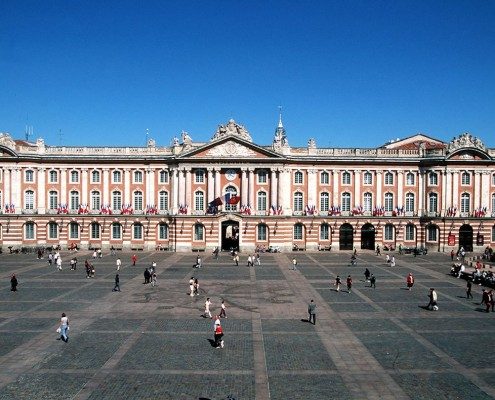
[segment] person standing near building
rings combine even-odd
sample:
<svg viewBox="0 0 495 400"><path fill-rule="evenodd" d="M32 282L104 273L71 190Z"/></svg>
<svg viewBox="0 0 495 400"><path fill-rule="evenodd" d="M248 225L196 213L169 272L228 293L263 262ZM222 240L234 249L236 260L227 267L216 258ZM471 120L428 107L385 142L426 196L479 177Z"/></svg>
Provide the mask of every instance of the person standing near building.
<svg viewBox="0 0 495 400"><path fill-rule="evenodd" d="M336 287L336 291L339 292L340 290L341 280L340 276L337 275L335 279L335 284L334 284Z"/></svg>
<svg viewBox="0 0 495 400"><path fill-rule="evenodd" d="M308 322L313 323L314 326L316 322L316 304L315 304L313 299L312 298L310 302L308 305L308 316L309 314Z"/></svg>
<svg viewBox="0 0 495 400"><path fill-rule="evenodd" d="M227 318L226 313L226 309L225 302L223 299L221 302L221 308L219 316L221 318Z"/></svg>
<svg viewBox="0 0 495 400"><path fill-rule="evenodd" d="M376 289L376 277L372 274L371 273L370 280L370 287L374 287L372 288Z"/></svg>
<svg viewBox="0 0 495 400"><path fill-rule="evenodd" d="M406 278L406 283L408 290L411 290L414 284L414 278L412 273L409 273Z"/></svg>
<svg viewBox="0 0 495 400"><path fill-rule="evenodd" d="M369 270L370 269L366 268L364 274L366 283L367 282L368 282L370 278L370 274L371 275Z"/></svg>
<svg viewBox="0 0 495 400"><path fill-rule="evenodd" d="M348 275L346 282L347 286L347 289L348 293L351 293L352 285L352 279L351 275Z"/></svg>
<svg viewBox="0 0 495 400"><path fill-rule="evenodd" d="M121 264L121 259L119 258L117 258L116 263L116 270L119 271L120 271L121 266L122 262Z"/></svg>
<svg viewBox="0 0 495 400"><path fill-rule="evenodd" d="M210 307L212 303L211 302L209 297L208 297L205 302L205 309L204 314L205 318L207 317L212 318L211 312L210 311Z"/></svg>
<svg viewBox="0 0 495 400"><path fill-rule="evenodd" d="M258 266L261 266L261 261L259 251L257 254L256 252L255 259Z"/></svg>
<svg viewBox="0 0 495 400"><path fill-rule="evenodd" d="M60 328L59 326L60 334L60 339L67 343L69 338L68 336L69 324L69 320L65 313L62 313L60 321Z"/></svg>
<svg viewBox="0 0 495 400"><path fill-rule="evenodd" d="M16 292L17 290L18 281L15 274L12 274L10 282L11 282L11 291Z"/></svg>
<svg viewBox="0 0 495 400"><path fill-rule="evenodd" d="M135 266L137 261L137 257L136 254L133 254L131 258L132 264L134 266Z"/></svg>
<svg viewBox="0 0 495 400"><path fill-rule="evenodd" d="M482 300L480 304L481 305L485 304L485 311L488 313L490 311L491 303L491 298L490 293L487 289L483 289L482 296Z"/></svg>
<svg viewBox="0 0 495 400"><path fill-rule="evenodd" d="M379 256L381 255L380 247L378 244L376 247L376 255Z"/></svg>
<svg viewBox="0 0 495 400"><path fill-rule="evenodd" d="M120 291L118 292L122 291L120 289L120 281L118 272L115 276L115 285L112 291Z"/></svg>
<svg viewBox="0 0 495 400"><path fill-rule="evenodd" d="M236 266L239 266L239 255L235 252L234 251L233 261L234 261Z"/></svg>
<svg viewBox="0 0 495 400"><path fill-rule="evenodd" d="M454 259L455 253L453 249L452 249L450 254L451 258L451 261L455 260Z"/></svg>
<svg viewBox="0 0 495 400"><path fill-rule="evenodd" d="M247 261L247 266L249 267L253 266L253 262L252 257L253 256L249 255Z"/></svg>
<svg viewBox="0 0 495 400"><path fill-rule="evenodd" d="M293 257L292 262L292 268L290 269L294 270L297 270L297 261L295 257Z"/></svg>
<svg viewBox="0 0 495 400"><path fill-rule="evenodd" d="M473 299L473 296L471 292L472 288L472 285L471 280L468 279L467 281L466 290L466 298L469 299L469 298Z"/></svg>
<svg viewBox="0 0 495 400"><path fill-rule="evenodd" d="M58 256L56 260L56 264L59 271L63 270L62 269L62 261L60 256Z"/></svg>

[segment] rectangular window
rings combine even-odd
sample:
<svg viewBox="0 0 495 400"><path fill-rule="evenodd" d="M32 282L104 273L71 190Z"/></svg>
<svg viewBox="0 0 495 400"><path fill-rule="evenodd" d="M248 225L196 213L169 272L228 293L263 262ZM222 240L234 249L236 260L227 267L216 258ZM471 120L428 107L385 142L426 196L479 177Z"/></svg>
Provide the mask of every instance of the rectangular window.
<svg viewBox="0 0 495 400"><path fill-rule="evenodd" d="M303 182L303 173L299 171L296 171L294 177L294 183L297 184L302 184Z"/></svg>
<svg viewBox="0 0 495 400"><path fill-rule="evenodd" d="M408 241L412 241L415 239L414 236L415 230L413 225L409 224L407 224L405 230L405 240Z"/></svg>
<svg viewBox="0 0 495 400"><path fill-rule="evenodd" d="M26 223L25 228L25 239L30 240L35 239L35 227L34 223Z"/></svg>
<svg viewBox="0 0 495 400"><path fill-rule="evenodd" d="M437 186L438 184L438 175L436 173L432 172L429 175L429 185L432 186Z"/></svg>
<svg viewBox="0 0 495 400"><path fill-rule="evenodd" d="M431 241L437 241L437 230L435 226L429 226L427 230L427 235L428 239L426 240Z"/></svg>
<svg viewBox="0 0 495 400"><path fill-rule="evenodd" d="M406 178L406 185L409 186L413 186L415 183L415 177L413 173L407 173Z"/></svg>
<svg viewBox="0 0 495 400"><path fill-rule="evenodd" d="M59 231L58 226L56 223L50 223L48 226L48 235L49 239L57 239Z"/></svg>
<svg viewBox="0 0 495 400"><path fill-rule="evenodd" d="M345 185L350 185L351 183L351 176L349 172L344 172L342 175L342 184Z"/></svg>
<svg viewBox="0 0 495 400"><path fill-rule="evenodd" d="M265 170L262 170L258 171L258 182L259 184L263 184L267 183L267 172Z"/></svg>
<svg viewBox="0 0 495 400"><path fill-rule="evenodd" d="M363 183L366 185L371 185L372 183L372 174L368 172L365 172L363 176Z"/></svg>
<svg viewBox="0 0 495 400"><path fill-rule="evenodd" d="M159 225L159 239L164 240L168 239L168 226L164 224L160 224L162 225Z"/></svg>
<svg viewBox="0 0 495 400"><path fill-rule="evenodd" d="M140 171L135 171L134 174L134 183L142 183L143 181L143 173Z"/></svg>
<svg viewBox="0 0 495 400"><path fill-rule="evenodd" d="M327 172L322 172L320 176L320 183L323 185L328 185L329 183L329 173Z"/></svg>
<svg viewBox="0 0 495 400"><path fill-rule="evenodd" d="M200 169L195 171L195 182L198 183L204 183L204 170L203 170Z"/></svg>
<svg viewBox="0 0 495 400"><path fill-rule="evenodd" d="M168 192L160 192L159 197L159 210L162 211L167 211L168 209Z"/></svg>
<svg viewBox="0 0 495 400"><path fill-rule="evenodd" d="M302 194L298 193L296 193L294 197L294 211L298 212L302 212L303 210L303 198Z"/></svg>
<svg viewBox="0 0 495 400"><path fill-rule="evenodd" d="M70 176L70 182L73 183L78 183L79 181L79 172L77 171L71 171Z"/></svg>
<svg viewBox="0 0 495 400"><path fill-rule="evenodd" d="M91 225L91 239L100 239L100 225L94 223L92 224Z"/></svg>
<svg viewBox="0 0 495 400"><path fill-rule="evenodd" d="M34 192L32 191L27 191L25 194L25 209L29 210L33 210L34 208Z"/></svg>
<svg viewBox="0 0 495 400"><path fill-rule="evenodd" d="M168 171L161 170L159 174L159 182L163 184L168 183L169 179L169 176Z"/></svg>
<svg viewBox="0 0 495 400"><path fill-rule="evenodd" d="M386 172L384 181L385 185L393 185L393 174L391 173L387 173Z"/></svg>
<svg viewBox="0 0 495 400"><path fill-rule="evenodd" d="M204 229L202 225L198 224L197 223L194 227L194 240L197 241L203 241L204 239Z"/></svg>
<svg viewBox="0 0 495 400"><path fill-rule="evenodd" d="M296 240L302 240L303 238L303 234L302 225L300 224L296 224L294 227L293 239Z"/></svg>
<svg viewBox="0 0 495 400"><path fill-rule="evenodd" d="M33 183L34 181L34 172L31 170L27 170L25 173L25 182L29 183Z"/></svg>
<svg viewBox="0 0 495 400"><path fill-rule="evenodd" d="M57 171L52 170L50 171L49 172L49 182L52 183L57 183L58 181L58 175Z"/></svg>
<svg viewBox="0 0 495 400"><path fill-rule="evenodd" d="M112 224L112 239L121 239L121 228L120 224Z"/></svg>
<svg viewBox="0 0 495 400"><path fill-rule="evenodd" d="M122 177L122 176L120 171L114 171L112 175L113 181L113 183L121 183Z"/></svg>
<svg viewBox="0 0 495 400"><path fill-rule="evenodd" d="M267 226L262 224L260 224L259 226L258 224L258 229L257 240L260 241L266 241L267 239Z"/></svg>
<svg viewBox="0 0 495 400"><path fill-rule="evenodd" d="M69 226L69 233L70 239L78 239L79 237L79 228L78 224L74 223L71 223Z"/></svg>
<svg viewBox="0 0 495 400"><path fill-rule="evenodd" d="M100 172L98 171L92 171L92 173L91 177L92 183L100 183Z"/></svg>
<svg viewBox="0 0 495 400"><path fill-rule="evenodd" d="M320 240L328 240L329 238L329 225L325 224L322 224L320 228Z"/></svg>
<svg viewBox="0 0 495 400"><path fill-rule="evenodd" d="M394 229L392 225L386 225L384 231L384 240L390 241L394 240Z"/></svg>
<svg viewBox="0 0 495 400"><path fill-rule="evenodd" d="M143 226L139 224L135 224L133 228L133 233L134 239L136 239L141 240L143 236Z"/></svg>

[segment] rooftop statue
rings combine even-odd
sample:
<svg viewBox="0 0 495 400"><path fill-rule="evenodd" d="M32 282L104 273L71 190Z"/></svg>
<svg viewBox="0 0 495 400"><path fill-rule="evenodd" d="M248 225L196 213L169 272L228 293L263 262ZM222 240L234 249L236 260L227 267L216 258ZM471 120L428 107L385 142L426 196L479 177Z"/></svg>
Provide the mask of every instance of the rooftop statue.
<svg viewBox="0 0 495 400"><path fill-rule="evenodd" d="M464 133L455 138L448 144L447 153L451 153L459 149L464 148L476 148L483 151L486 151L486 147L483 143L479 138L475 137L468 133Z"/></svg>
<svg viewBox="0 0 495 400"><path fill-rule="evenodd" d="M211 140L213 141L221 139L230 136L236 136L242 139L247 141L252 142L252 139L249 133L244 126L238 124L231 118L226 125L219 125L216 131Z"/></svg>

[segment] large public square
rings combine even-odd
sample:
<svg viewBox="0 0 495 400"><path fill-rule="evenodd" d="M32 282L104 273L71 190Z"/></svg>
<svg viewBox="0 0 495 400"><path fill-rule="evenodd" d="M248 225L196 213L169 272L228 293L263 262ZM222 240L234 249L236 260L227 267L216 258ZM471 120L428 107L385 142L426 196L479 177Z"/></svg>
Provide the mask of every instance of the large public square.
<svg viewBox="0 0 495 400"><path fill-rule="evenodd" d="M474 299L466 300L466 281L450 276L450 257L443 253L431 253L425 256L397 255L396 267L387 266L384 255L377 257L373 252L359 252L357 266L349 266L350 252L293 252L261 255L262 266L246 267L247 254L241 254L240 266L234 266L230 254L222 253L217 261L208 253L201 253L203 268L193 269L197 253L137 252L137 266L131 266L131 253L119 251L115 257L104 251L102 259L94 260L96 278L87 279L83 261L92 257L88 250L71 253L62 251L63 271L31 254L0 254L1 293L0 305L0 399L212 399L260 400L305 399L495 399L494 313L487 314L480 305L482 286L473 286ZM225 336L225 349L212 347L213 321L202 317L206 297L212 298L212 313L219 313L221 299L225 300L228 318L222 320ZM70 320L70 340L66 343L56 340L61 312L66 312ZM157 264L158 286L144 285L143 272L154 260ZM429 287L438 291L439 312L425 309ZM113 292L116 257L122 258L121 292ZM307 322L307 304L313 298L317 305L316 326ZM188 296L190 276L199 278L200 294L194 297ZM376 289L370 288L363 276L366 267L377 277ZM10 276L15 271L19 282L18 292L10 292ZM405 279L410 271L417 279L412 290L406 290ZM344 280L343 290L337 292L332 284L337 274ZM79 259L77 271L70 271L69 259L75 255ZM352 293L346 293L345 278L350 274L353 279ZM294 255L298 261L298 272L289 269Z"/></svg>

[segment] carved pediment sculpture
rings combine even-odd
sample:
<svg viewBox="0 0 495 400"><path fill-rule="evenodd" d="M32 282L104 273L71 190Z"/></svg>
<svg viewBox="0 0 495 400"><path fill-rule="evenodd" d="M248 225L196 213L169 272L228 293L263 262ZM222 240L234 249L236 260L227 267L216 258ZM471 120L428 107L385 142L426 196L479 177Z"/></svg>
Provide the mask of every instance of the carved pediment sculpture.
<svg viewBox="0 0 495 400"><path fill-rule="evenodd" d="M447 153L451 153L459 149L464 148L476 148L483 151L486 151L486 147L483 143L479 138L475 137L468 133L464 133L453 139L449 144L447 149Z"/></svg>
<svg viewBox="0 0 495 400"><path fill-rule="evenodd" d="M207 156L218 157L253 157L257 153L247 147L240 144L232 141L228 141L212 148L207 151L206 154Z"/></svg>
<svg viewBox="0 0 495 400"><path fill-rule="evenodd" d="M252 139L249 133L244 126L238 124L231 118L226 125L219 125L216 131L211 140L212 141L218 140L224 138L228 136L235 136L247 141L252 142Z"/></svg>
<svg viewBox="0 0 495 400"><path fill-rule="evenodd" d="M0 145L10 148L14 150L15 150L15 143L14 141L9 134L5 133L1 133L0 136Z"/></svg>

